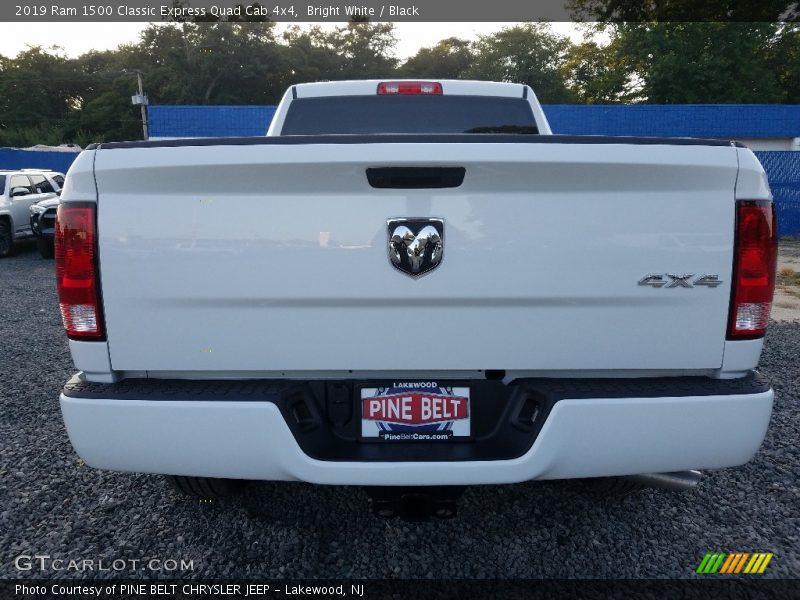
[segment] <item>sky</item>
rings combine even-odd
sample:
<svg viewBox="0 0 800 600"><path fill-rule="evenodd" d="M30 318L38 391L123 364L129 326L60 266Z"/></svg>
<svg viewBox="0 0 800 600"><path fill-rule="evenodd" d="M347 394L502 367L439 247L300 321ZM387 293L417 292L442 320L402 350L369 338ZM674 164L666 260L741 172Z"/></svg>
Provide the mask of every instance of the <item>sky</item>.
<svg viewBox="0 0 800 600"><path fill-rule="evenodd" d="M64 23L42 22L33 27L26 27L24 34L20 35L20 23L0 23L0 55L13 56L28 46L38 46L48 47L55 45L62 47L68 56L75 57L90 50L103 50L112 49L124 43L137 41L139 33L148 23ZM462 23L438 22L434 23L394 23L398 40L396 54L401 60L412 56L420 48L432 45L442 39L455 36L471 40L482 34L490 34L514 23ZM579 40L582 34L574 23L551 23L553 30L563 35L568 35L575 41ZM316 23L328 30L344 23ZM300 23L301 27L315 25Z"/></svg>

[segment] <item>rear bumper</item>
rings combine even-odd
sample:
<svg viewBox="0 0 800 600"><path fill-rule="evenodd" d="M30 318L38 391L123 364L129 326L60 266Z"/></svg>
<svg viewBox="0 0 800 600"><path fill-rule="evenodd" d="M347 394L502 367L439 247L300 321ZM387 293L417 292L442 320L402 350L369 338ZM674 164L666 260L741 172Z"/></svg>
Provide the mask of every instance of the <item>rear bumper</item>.
<svg viewBox="0 0 800 600"><path fill-rule="evenodd" d="M680 385L697 378L673 378L674 385L675 395L629 394L643 388L641 382L618 380L620 393L594 397L587 391L614 388L613 380L598 386L566 383L557 387L565 392L547 407L540 427L531 435L532 445L520 455L509 459L489 460L451 459L446 460L402 459L321 460L313 457L301 447L302 435L287 423L286 411L274 400L246 399L236 395L195 400L179 393L133 397L129 391L116 397L103 397L103 389L112 390L114 385L82 387L68 384L59 401L72 445L88 465L103 469L183 475L266 480L297 480L323 484L356 485L458 485L510 483L538 479L558 479L719 468L743 464L752 458L765 436L773 401L772 389L752 377L738 383L730 380L706 380L701 394L690 395L694 385ZM542 389L553 390L549 382Z"/></svg>

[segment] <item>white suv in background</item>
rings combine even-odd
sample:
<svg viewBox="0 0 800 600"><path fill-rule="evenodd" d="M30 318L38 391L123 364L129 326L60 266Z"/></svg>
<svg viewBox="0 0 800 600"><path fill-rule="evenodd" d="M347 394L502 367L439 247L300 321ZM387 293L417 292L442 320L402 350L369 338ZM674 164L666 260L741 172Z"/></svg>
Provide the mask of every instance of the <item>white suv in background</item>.
<svg viewBox="0 0 800 600"><path fill-rule="evenodd" d="M13 253L14 243L19 240L33 236L30 219L30 207L38 202L51 198L56 198L60 192L64 179L64 175L55 171L43 170L23 169L25 170L0 170L0 259Z"/></svg>

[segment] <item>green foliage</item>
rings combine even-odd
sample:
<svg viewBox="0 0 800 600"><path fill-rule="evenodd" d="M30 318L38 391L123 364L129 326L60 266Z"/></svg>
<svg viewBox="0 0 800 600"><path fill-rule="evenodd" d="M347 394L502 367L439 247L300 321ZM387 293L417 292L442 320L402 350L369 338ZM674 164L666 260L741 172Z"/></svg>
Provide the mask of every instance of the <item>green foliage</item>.
<svg viewBox="0 0 800 600"><path fill-rule="evenodd" d="M279 46L280 58L280 88L285 90L292 84L315 81L322 81L330 78L330 74L341 70L342 57L333 53L326 45L324 33L316 26L309 29L302 29L295 26L284 32L283 43Z"/></svg>
<svg viewBox="0 0 800 600"><path fill-rule="evenodd" d="M793 23L791 24L782 24L779 28L766 53L767 57L768 68L773 69L781 87L785 93L785 103L800 103L800 25Z"/></svg>
<svg viewBox="0 0 800 600"><path fill-rule="evenodd" d="M129 102L137 87L136 71L141 72L152 104L275 104L289 85L309 81L402 77L428 79L467 78L529 83L544 103L582 102L587 103L643 102L666 103L780 102L800 103L800 27L795 23L759 22L654 22L669 15L679 21L683 11L699 5L684 0L671 0L639 6L624 0L573 0L575 7L612 20L621 15L639 22L606 22L588 28L585 40L575 45L543 23L527 23L506 28L473 42L449 37L422 49L401 64L394 54L397 41L393 24L354 20L333 30L291 27L276 39L274 24L264 19L201 22L179 21L150 25L142 33L139 41L110 51L90 52L76 58L67 58L59 48L29 48L12 58L0 56L0 144L23 147L37 144L80 143L141 138L140 111ZM756 4L737 3L733 9L739 18L751 14ZM767 12L779 5L769 0L762 8Z"/></svg>
<svg viewBox="0 0 800 600"><path fill-rule="evenodd" d="M633 86L630 71L622 62L617 44L612 43L602 47L590 39L570 48L562 70L567 83L578 102L589 104L607 104L630 100L632 96L631 90Z"/></svg>
<svg viewBox="0 0 800 600"><path fill-rule="evenodd" d="M63 129L57 126L39 125L29 125L31 126L9 129L0 129L0 146L19 147L25 148L39 144L50 145L57 145L62 143Z"/></svg>
<svg viewBox="0 0 800 600"><path fill-rule="evenodd" d="M492 35L480 36L472 49L474 60L467 74L468 78L525 83L532 87L540 101L547 103L563 103L573 101L574 97L568 88L561 71L565 63L570 44L568 39L552 32L549 25L541 23L527 23L522 25L506 28Z"/></svg>
<svg viewBox="0 0 800 600"><path fill-rule="evenodd" d="M470 68L475 58L469 42L459 38L451 37L440 41L432 47L420 49L417 54L409 58L402 66L400 72L405 78L425 78L456 79L463 78Z"/></svg>
<svg viewBox="0 0 800 600"><path fill-rule="evenodd" d="M780 79L780 73L771 65L770 48L776 43L780 25L775 23L640 23L612 25L622 65L640 82L638 93L641 100L654 103L776 103L800 100L800 98L790 98Z"/></svg>
<svg viewBox="0 0 800 600"><path fill-rule="evenodd" d="M69 113L71 100L75 94L76 85L73 79L73 70L71 61L60 53L58 48L52 48L49 53L38 46L21 52L15 59L0 58L0 127L6 127L9 121L18 126L32 126L40 124L43 119L54 121L64 119Z"/></svg>
<svg viewBox="0 0 800 600"><path fill-rule="evenodd" d="M611 37L611 42L604 58L606 65L624 74L627 79L626 90L619 95L620 99L656 103L800 103L800 29L797 24L798 6L794 0L761 0L757 2L697 2L693 0L660 0L656 2L632 2L628 0L569 0L573 19L600 22L599 28Z"/></svg>
<svg viewBox="0 0 800 600"><path fill-rule="evenodd" d="M279 66L279 54L272 30L273 23L184 23L149 26L142 34L142 41L134 50L139 68L147 74L147 90L152 102L182 104L251 104L272 102L282 92L277 87L276 71Z"/></svg>
<svg viewBox="0 0 800 600"><path fill-rule="evenodd" d="M394 26L390 23L375 24L366 22L352 21L345 26L336 28L331 34L322 37L322 42L339 60L338 70L329 74L329 79L338 80L391 77L395 72L399 61L391 55L397 42L394 32Z"/></svg>

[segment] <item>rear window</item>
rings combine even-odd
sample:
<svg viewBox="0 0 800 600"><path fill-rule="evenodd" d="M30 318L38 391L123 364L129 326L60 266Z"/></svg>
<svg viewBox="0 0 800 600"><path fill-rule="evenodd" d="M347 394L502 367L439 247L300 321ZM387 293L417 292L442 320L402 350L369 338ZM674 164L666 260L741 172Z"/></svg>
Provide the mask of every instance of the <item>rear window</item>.
<svg viewBox="0 0 800 600"><path fill-rule="evenodd" d="M437 95L433 96L341 96L295 99L291 103L280 135L361 134L392 133L538 133L535 120L528 102L524 99L482 96Z"/></svg>
<svg viewBox="0 0 800 600"><path fill-rule="evenodd" d="M0 196L2 196L5 190L6 176L4 175L0 175Z"/></svg>

